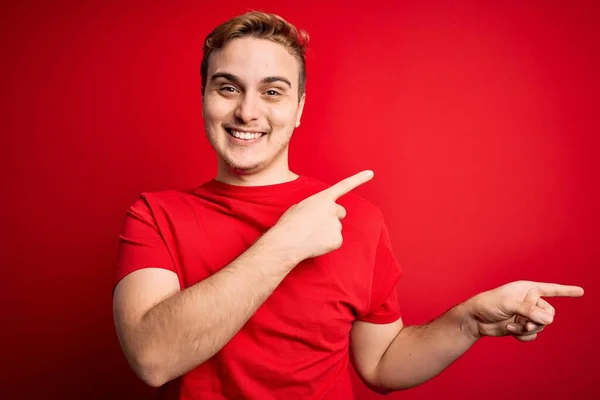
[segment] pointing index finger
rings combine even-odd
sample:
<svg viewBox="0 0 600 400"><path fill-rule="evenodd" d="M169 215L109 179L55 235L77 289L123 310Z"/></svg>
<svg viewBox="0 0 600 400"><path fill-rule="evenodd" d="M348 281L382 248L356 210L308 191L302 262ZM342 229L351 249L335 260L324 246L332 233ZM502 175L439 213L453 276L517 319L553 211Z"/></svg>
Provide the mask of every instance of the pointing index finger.
<svg viewBox="0 0 600 400"><path fill-rule="evenodd" d="M349 192L359 186L367 182L372 179L374 175L373 171L369 170L366 170L344 179L325 190L326 193L331 196L336 200Z"/></svg>
<svg viewBox="0 0 600 400"><path fill-rule="evenodd" d="M583 296L584 292L583 288L578 286L564 285L553 283L540 283L538 287L540 295L546 297L579 297Z"/></svg>

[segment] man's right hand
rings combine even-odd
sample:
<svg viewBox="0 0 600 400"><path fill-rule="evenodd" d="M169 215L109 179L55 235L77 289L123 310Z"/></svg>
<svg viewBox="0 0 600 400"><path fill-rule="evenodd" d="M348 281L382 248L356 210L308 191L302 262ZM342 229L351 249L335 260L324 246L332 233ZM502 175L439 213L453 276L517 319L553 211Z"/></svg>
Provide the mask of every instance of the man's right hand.
<svg viewBox="0 0 600 400"><path fill-rule="evenodd" d="M340 205L335 202L341 197L357 187L371 180L374 174L369 169L347 178L324 190L309 197L288 209L269 233L273 234L281 243L281 247L298 263L306 259L326 254L341 247L343 241L341 220L346 217L346 210Z"/></svg>
<svg viewBox="0 0 600 400"><path fill-rule="evenodd" d="M336 203L339 198L374 177L372 171L363 171L303 200L286 211L277 223L250 248L222 269L182 291L177 273L161 268L144 268L128 275L119 282L114 291L114 318L120 343L133 369L139 377L151 386L158 387L186 373L211 358L227 344L272 293L291 270L301 261L327 253L342 245L341 220L346 216L346 210ZM134 225L127 232L139 231L141 236L132 238L146 240L145 235L156 239L159 230L153 227L154 219L143 203L140 207L145 219L131 218L127 222Z"/></svg>

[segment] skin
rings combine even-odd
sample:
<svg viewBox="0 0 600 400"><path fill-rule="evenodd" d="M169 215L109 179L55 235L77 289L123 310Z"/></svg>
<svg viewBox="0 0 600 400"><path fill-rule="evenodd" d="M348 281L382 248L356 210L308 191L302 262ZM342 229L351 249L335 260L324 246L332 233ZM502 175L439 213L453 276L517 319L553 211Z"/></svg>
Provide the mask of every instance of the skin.
<svg viewBox="0 0 600 400"><path fill-rule="evenodd" d="M298 176L290 171L288 164L288 146L295 128L299 126L305 102L305 95L300 96L298 91L300 66L298 62L282 45L266 40L245 38L231 41L222 49L211 54L203 100L203 113L206 135L218 157L218 171L216 179L228 183L239 185L262 185L277 182L286 182L294 179ZM227 126L242 131L257 131L267 133L258 142L249 146L234 143L226 131Z"/></svg>
<svg viewBox="0 0 600 400"><path fill-rule="evenodd" d="M149 385L159 386L186 373L210 358L234 336L293 268L303 260L329 253L339 248L343 242L342 223L347 211L335 201L373 178L373 171L362 171L291 207L271 229L238 258L214 275L182 291L175 273L162 269L143 269L128 275L116 287L114 297L114 319L121 346L135 373ZM217 180L236 185L266 185L286 182L298 178L288 167L288 146L294 130L299 125L306 97L298 95L298 62L283 46L267 40L241 37L210 56L207 85L203 94L203 113L207 137L216 152L218 160ZM578 297L583 295L582 287L527 281L516 281L476 295L427 324L419 326L404 326L402 319L388 325L354 322L350 339L352 358L357 371L364 381L375 390L385 392L413 387L436 376L484 336L511 336L522 341L531 341L554 320L555 310L543 297L561 296ZM251 144L237 142L227 133L227 129L264 132L265 136Z"/></svg>

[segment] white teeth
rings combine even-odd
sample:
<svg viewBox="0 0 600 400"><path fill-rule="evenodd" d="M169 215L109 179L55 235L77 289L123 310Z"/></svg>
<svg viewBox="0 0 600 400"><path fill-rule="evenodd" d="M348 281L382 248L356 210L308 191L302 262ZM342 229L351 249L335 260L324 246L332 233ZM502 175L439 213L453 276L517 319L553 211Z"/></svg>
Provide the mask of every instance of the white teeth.
<svg viewBox="0 0 600 400"><path fill-rule="evenodd" d="M256 139L262 136L262 133L255 133L241 132L232 130L231 132L234 137L241 139L247 140Z"/></svg>

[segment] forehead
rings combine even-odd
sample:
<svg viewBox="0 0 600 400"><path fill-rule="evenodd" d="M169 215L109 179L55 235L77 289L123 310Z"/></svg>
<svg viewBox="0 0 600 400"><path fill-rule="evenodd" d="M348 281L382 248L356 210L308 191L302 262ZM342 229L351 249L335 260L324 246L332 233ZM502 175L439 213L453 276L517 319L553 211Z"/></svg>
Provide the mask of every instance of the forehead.
<svg viewBox="0 0 600 400"><path fill-rule="evenodd" d="M297 59L281 44L265 39L246 37L231 40L223 48L213 52L210 57L208 68L208 78L216 72L226 72L238 76L245 82L259 81L266 77L273 76L281 76L289 79L293 88L297 86L300 68Z"/></svg>

